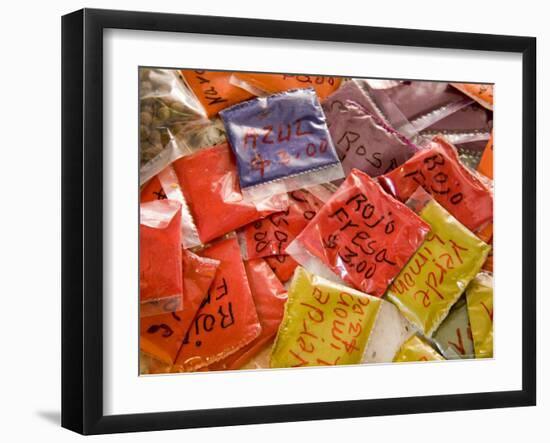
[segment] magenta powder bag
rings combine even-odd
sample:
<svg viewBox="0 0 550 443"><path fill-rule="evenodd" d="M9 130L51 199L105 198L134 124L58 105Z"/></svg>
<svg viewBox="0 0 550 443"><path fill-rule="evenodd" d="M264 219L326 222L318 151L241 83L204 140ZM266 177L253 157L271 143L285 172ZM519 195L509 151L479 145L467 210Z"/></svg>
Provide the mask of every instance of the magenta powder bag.
<svg viewBox="0 0 550 443"><path fill-rule="evenodd" d="M349 100L347 100L337 106L331 106L326 112L327 123L334 143L346 175L355 167L373 177L384 174L394 169L405 162L417 152L419 148L407 139L359 104Z"/></svg>

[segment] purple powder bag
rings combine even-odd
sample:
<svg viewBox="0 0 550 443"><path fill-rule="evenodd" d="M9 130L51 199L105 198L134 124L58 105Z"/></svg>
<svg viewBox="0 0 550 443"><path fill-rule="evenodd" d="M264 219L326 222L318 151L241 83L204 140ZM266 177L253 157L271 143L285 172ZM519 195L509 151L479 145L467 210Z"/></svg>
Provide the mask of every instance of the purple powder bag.
<svg viewBox="0 0 550 443"><path fill-rule="evenodd" d="M327 111L326 117L332 139L334 143L346 175L355 167L373 177L384 174L394 169L405 162L417 152L418 148L407 139L359 104L348 100L337 106L331 106L331 111Z"/></svg>

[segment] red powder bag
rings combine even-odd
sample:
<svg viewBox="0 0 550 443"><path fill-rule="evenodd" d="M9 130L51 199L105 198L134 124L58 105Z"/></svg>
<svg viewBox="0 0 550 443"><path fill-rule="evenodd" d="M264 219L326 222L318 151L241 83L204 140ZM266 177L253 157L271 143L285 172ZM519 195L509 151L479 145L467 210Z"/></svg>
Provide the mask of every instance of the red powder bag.
<svg viewBox="0 0 550 443"><path fill-rule="evenodd" d="M435 137L426 150L420 151L398 168L385 175L379 177L380 184L391 194L401 201L406 201L420 185L438 201L444 208L469 229L475 232L492 221L493 211L493 198L491 193L484 184L460 163L455 148L441 137Z"/></svg>
<svg viewBox="0 0 550 443"><path fill-rule="evenodd" d="M488 178L493 179L493 136L492 134L484 150L479 164L477 170Z"/></svg>
<svg viewBox="0 0 550 443"><path fill-rule="evenodd" d="M198 232L186 201L184 197L175 172L172 166L168 166L151 179L142 189L140 195L140 199L141 203L158 200L168 199L180 202L182 206L181 211L181 220L182 246L185 248L192 248L201 245L201 243Z"/></svg>
<svg viewBox="0 0 550 443"><path fill-rule="evenodd" d="M244 262L249 283L260 323L262 329L260 335L256 339L246 346L222 361L214 364L208 368L212 370L239 369L264 348L275 337L284 314L284 308L287 298L287 291L263 259L256 259Z"/></svg>
<svg viewBox="0 0 550 443"><path fill-rule="evenodd" d="M147 316L167 312L171 312L181 309L182 303L182 271L181 232L180 228L181 220L181 203L171 200L162 200L140 204L140 316Z"/></svg>
<svg viewBox="0 0 550 443"><path fill-rule="evenodd" d="M175 363L175 359L183 341L186 333L202 302L206 297L221 261L198 256L190 251L183 249L182 254L183 282L183 301L182 308L176 312L146 317L142 317L140 323L140 349L144 352L160 361L171 365Z"/></svg>
<svg viewBox="0 0 550 443"><path fill-rule="evenodd" d="M302 230L307 224L316 214L323 204L317 197L305 190L297 190L289 193L289 206L286 211L275 213L268 216L264 219L258 220L244 227L239 233L239 239L244 258L249 259L279 255L284 255L286 247Z"/></svg>
<svg viewBox="0 0 550 443"><path fill-rule="evenodd" d="M258 90L271 94L297 88L314 88L320 100L324 99L333 92L340 86L342 79L337 77L314 76L308 75L269 74L236 72L234 76L239 84L243 87L255 92Z"/></svg>
<svg viewBox="0 0 550 443"><path fill-rule="evenodd" d="M286 251L305 268L319 275L334 279L335 275L348 284L368 294L381 297L388 286L420 245L429 231L429 226L407 207L384 192L380 186L366 174L354 168L347 178ZM328 274L319 268L328 267L332 272Z"/></svg>
<svg viewBox="0 0 550 443"><path fill-rule="evenodd" d="M288 206L288 200L286 196L278 196L270 197L258 203L244 201L239 184L234 156L227 144L223 144L209 148L203 149L192 155L181 158L172 164L178 178L186 201L198 230L200 240L205 243L274 212L285 210Z"/></svg>
<svg viewBox="0 0 550 443"><path fill-rule="evenodd" d="M232 105L254 97L254 95L230 83L229 81L233 73L229 72L196 70L181 70L180 73L206 110L209 117L213 117L221 110Z"/></svg>
<svg viewBox="0 0 550 443"><path fill-rule="evenodd" d="M291 279L298 264L290 255L276 255L274 256L266 257L265 259L268 264L279 280L284 283Z"/></svg>
<svg viewBox="0 0 550 443"><path fill-rule="evenodd" d="M201 257L205 257L221 261L215 278L208 292L208 296L204 299L186 334L177 357L177 363L184 371L194 371L219 361L234 353L258 337L261 331L260 325L236 238L232 237L219 241L200 252Z"/></svg>

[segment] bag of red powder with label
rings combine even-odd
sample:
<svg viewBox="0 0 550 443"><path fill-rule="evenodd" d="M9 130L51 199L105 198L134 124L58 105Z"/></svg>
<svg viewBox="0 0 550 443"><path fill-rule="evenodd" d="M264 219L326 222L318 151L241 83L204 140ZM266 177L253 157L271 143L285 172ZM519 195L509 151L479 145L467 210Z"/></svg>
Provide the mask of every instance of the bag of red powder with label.
<svg viewBox="0 0 550 443"><path fill-rule="evenodd" d="M223 360L209 367L210 370L239 369L263 349L264 349L267 343L271 342L277 333L278 329L283 317L285 304L287 300L287 291L263 259L254 259L244 262L249 284L262 330L259 336L249 344L235 353Z"/></svg>
<svg viewBox="0 0 550 443"><path fill-rule="evenodd" d="M181 203L171 200L161 200L140 204L140 316L147 316L167 312L173 312L181 309L183 300L182 276L181 221Z"/></svg>
<svg viewBox="0 0 550 443"><path fill-rule="evenodd" d="M271 196L255 203L244 200L239 184L234 156L227 144L200 150L191 155L183 157L173 163L173 167L197 229L200 240L205 243L272 213L285 210L288 206L288 199L286 195Z"/></svg>
<svg viewBox="0 0 550 443"><path fill-rule="evenodd" d="M173 365L186 333L201 304L206 297L209 289L215 277L216 272L220 264L219 260L199 256L188 250L183 249L182 254L183 282L183 297L182 308L175 312L140 318L140 348L142 352L166 364Z"/></svg>
<svg viewBox="0 0 550 443"><path fill-rule="evenodd" d="M319 199L306 190L297 190L289 193L289 208L285 211L271 214L265 218L256 221L246 226L238 232L238 236L243 258L249 259L279 255L284 255L286 247L304 229L307 224L316 214L323 204Z"/></svg>
<svg viewBox="0 0 550 443"><path fill-rule="evenodd" d="M194 371L210 365L224 359L250 343L259 336L262 328L259 321L257 312L236 238L232 236L218 241L199 252L200 256L221 261L213 283L186 333L177 357L176 365L183 371Z"/></svg>
<svg viewBox="0 0 550 443"><path fill-rule="evenodd" d="M181 211L182 246L187 249L199 246L201 243L194 221L184 197L177 177L173 168L168 166L148 182L142 189L140 193L140 199L141 203L166 199L168 199L180 202L182 206Z"/></svg>
<svg viewBox="0 0 550 443"><path fill-rule="evenodd" d="M330 279L338 278L367 294L382 297L387 287L419 247L429 231L429 226L408 208L390 196L370 176L354 168L348 177L294 241L287 247L286 252L309 271Z"/></svg>
<svg viewBox="0 0 550 443"><path fill-rule="evenodd" d="M475 232L492 222L493 212L493 199L492 194L482 181L460 163L455 148L442 137L435 137L427 149L419 152L398 168L385 175L378 177L380 184L392 195L401 201L406 201L420 185L429 193L449 212L469 229Z"/></svg>
<svg viewBox="0 0 550 443"><path fill-rule="evenodd" d="M236 158L241 188L246 199L253 201L259 201L273 195L285 193L339 179L344 177L344 173L325 122L325 116L313 89L297 89L262 97L247 101L223 110L220 114L226 128L227 137Z"/></svg>

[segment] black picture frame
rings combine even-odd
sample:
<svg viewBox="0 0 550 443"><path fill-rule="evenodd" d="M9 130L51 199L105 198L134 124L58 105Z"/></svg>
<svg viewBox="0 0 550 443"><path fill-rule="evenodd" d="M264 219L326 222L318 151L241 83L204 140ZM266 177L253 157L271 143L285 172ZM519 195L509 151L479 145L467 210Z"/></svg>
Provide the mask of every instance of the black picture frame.
<svg viewBox="0 0 550 443"><path fill-rule="evenodd" d="M62 426L83 434L95 434L325 419L525 406L536 405L536 56L536 38L525 37L401 29L204 16L84 9L63 16L62 21ZM103 410L103 301L102 296L103 270L103 123L103 31L109 28L293 39L507 52L521 54L523 67L522 142L523 223L522 304L522 389L514 391L282 405L105 416Z"/></svg>

